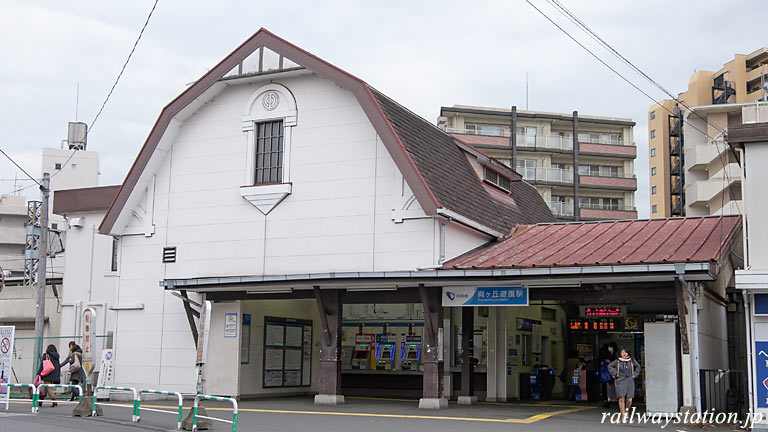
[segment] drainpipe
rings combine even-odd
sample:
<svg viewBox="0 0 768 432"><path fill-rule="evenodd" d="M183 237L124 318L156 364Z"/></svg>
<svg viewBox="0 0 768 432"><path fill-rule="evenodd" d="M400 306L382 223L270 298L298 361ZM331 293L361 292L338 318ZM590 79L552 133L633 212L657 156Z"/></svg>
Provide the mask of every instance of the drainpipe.
<svg viewBox="0 0 768 432"><path fill-rule="evenodd" d="M517 128L517 110L516 106L512 106L511 110L510 133L509 144L511 152L511 162L510 162L512 170L516 170L517 152L516 132Z"/></svg>
<svg viewBox="0 0 768 432"><path fill-rule="evenodd" d="M444 263L446 259L446 224L452 220L449 216L445 220L440 223L439 242L439 254L438 263L435 265L424 267L417 267L416 271L434 270L442 268Z"/></svg>
<svg viewBox="0 0 768 432"><path fill-rule="evenodd" d="M754 382L753 371L753 355L752 348L753 342L752 325L751 308L749 300L749 294L747 290L742 290L742 294L744 307L746 339L747 362L747 387L748 409L750 413L754 412L755 407L755 403L753 391Z"/></svg>
<svg viewBox="0 0 768 432"><path fill-rule="evenodd" d="M689 305L690 323L690 361L692 388L692 404L697 412L701 412L700 377L699 346L698 317L698 308L695 287L685 280L684 269L678 268L677 270L678 278L688 294L690 301Z"/></svg>
<svg viewBox="0 0 768 432"><path fill-rule="evenodd" d="M581 221L579 201L580 199L579 156L579 138L578 111L573 111L573 145L572 143L573 151L573 182L574 206L573 211L574 221Z"/></svg>
<svg viewBox="0 0 768 432"><path fill-rule="evenodd" d="M440 254L438 264L441 268L444 263L446 256L446 252L445 248L446 244L446 226L450 219L447 219L440 223Z"/></svg>

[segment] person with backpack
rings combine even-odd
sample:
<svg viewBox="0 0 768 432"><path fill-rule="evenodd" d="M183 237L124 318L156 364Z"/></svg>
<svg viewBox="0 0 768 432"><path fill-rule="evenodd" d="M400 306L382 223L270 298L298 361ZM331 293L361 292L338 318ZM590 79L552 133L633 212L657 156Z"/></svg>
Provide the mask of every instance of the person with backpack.
<svg viewBox="0 0 768 432"><path fill-rule="evenodd" d="M60 384L60 357L54 344L49 344L45 352L42 357L41 363L37 373L38 378L34 381L42 380L43 383L50 384ZM52 407L56 407L54 388L44 387L40 391L40 407L43 407L43 401L48 394L52 401Z"/></svg>
<svg viewBox="0 0 768 432"><path fill-rule="evenodd" d="M69 364L70 380L70 384L77 385L81 385L81 389L85 391L85 373L82 367L82 349L73 341L69 341L69 355L61 364L62 369L65 365ZM75 397L76 391L72 388L70 401L74 401Z"/></svg>
<svg viewBox="0 0 768 432"><path fill-rule="evenodd" d="M627 413L631 406L635 391L635 380L640 374L641 367L639 363L631 357L627 348L622 347L620 351L619 358L609 364L608 368L615 381L616 394L618 398L618 402L623 422L627 421Z"/></svg>

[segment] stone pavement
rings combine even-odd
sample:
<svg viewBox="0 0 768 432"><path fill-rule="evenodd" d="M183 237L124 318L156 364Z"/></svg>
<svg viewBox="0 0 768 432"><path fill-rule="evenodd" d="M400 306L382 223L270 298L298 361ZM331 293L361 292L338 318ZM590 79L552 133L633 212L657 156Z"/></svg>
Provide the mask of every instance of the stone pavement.
<svg viewBox="0 0 768 432"><path fill-rule="evenodd" d="M451 403L448 409L436 411L417 409L417 400L397 399L379 399L348 397L346 405L330 407L314 406L311 397L291 397L241 401L238 431L289 432L293 431L400 432L411 431L428 432L467 431L477 432L494 431L561 431L588 432L632 428L636 430L700 430L700 428L671 425L664 429L659 425L618 425L601 423L603 409L596 405L559 402L541 403L481 403L471 406L461 406ZM29 414L30 403L12 403L8 412L0 410L0 432L13 432L37 431L48 427L57 431L99 431L122 432L141 430L175 430L176 416L142 410L140 423L130 423L131 411L129 404L124 407L104 407L104 418L71 418L72 405L61 405L53 409L47 402L38 414ZM231 408L223 403L205 402L209 416L232 420ZM174 409L169 401L143 401L142 407L160 409ZM215 422L215 431L231 431L228 424ZM184 402L191 406L191 401Z"/></svg>

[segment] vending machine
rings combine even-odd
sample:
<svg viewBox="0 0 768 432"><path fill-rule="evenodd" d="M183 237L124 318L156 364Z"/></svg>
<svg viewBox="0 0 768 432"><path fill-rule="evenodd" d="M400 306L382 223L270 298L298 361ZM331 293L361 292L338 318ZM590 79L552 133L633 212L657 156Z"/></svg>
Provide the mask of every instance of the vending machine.
<svg viewBox="0 0 768 432"><path fill-rule="evenodd" d="M420 355L421 355L422 341L421 336L412 335L406 336L405 341L401 349L401 360L402 370L419 370L421 364Z"/></svg>
<svg viewBox="0 0 768 432"><path fill-rule="evenodd" d="M352 369L368 370L372 369L374 358L371 356L372 352L372 346L374 345L375 335L371 334L359 334L355 336L355 348L353 352L351 365Z"/></svg>
<svg viewBox="0 0 768 432"><path fill-rule="evenodd" d="M397 335L390 335L380 334L376 336L376 348L375 352L376 360L376 370L390 370L394 369Z"/></svg>

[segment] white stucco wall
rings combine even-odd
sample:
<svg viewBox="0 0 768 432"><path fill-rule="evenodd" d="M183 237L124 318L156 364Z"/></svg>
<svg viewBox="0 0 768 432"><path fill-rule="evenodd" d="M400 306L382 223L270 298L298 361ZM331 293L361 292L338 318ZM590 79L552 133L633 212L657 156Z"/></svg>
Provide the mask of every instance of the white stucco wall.
<svg viewBox="0 0 768 432"><path fill-rule="evenodd" d="M311 75L278 80L295 96L299 118L294 128L290 155L292 193L266 216L239 195L245 174L247 142L242 127L243 108L261 83L230 85L183 123L154 180L154 201L150 201L154 234L123 235L121 239L119 276L114 287L116 304L145 304L144 310L119 311L115 325L115 383L186 392L195 390L194 366L195 348L181 300L164 291L159 282L166 279L220 276L353 271L407 270L435 265L439 257L439 221L426 217L394 223L391 214L395 204L397 168L354 97L334 84ZM447 227L446 254L449 259L488 241L488 237L452 222ZM163 264L161 260L163 246L177 246L177 263ZM125 232L140 232L147 223L134 217ZM213 355L208 368L230 367L218 364ZM220 393L233 391L232 383L225 382ZM258 331L254 326L254 343ZM144 214L145 207L135 213Z"/></svg>

